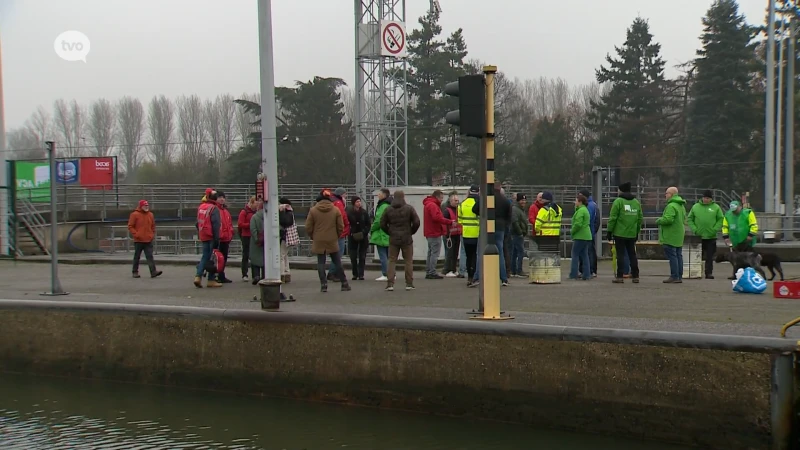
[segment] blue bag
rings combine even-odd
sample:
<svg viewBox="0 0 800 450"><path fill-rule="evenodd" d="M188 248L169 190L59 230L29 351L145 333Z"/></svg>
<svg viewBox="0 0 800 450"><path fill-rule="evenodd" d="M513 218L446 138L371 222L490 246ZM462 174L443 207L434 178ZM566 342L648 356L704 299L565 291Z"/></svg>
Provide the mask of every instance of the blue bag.
<svg viewBox="0 0 800 450"><path fill-rule="evenodd" d="M733 283L733 291L743 293L761 294L767 289L767 281L757 272L752 268L749 267L744 269L740 269L737 272L737 279Z"/></svg>

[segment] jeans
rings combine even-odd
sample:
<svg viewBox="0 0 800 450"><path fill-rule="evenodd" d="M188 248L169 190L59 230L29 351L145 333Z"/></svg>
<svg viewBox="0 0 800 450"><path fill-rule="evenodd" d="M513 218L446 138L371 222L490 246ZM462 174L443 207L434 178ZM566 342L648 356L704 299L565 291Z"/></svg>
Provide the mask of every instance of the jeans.
<svg viewBox="0 0 800 450"><path fill-rule="evenodd" d="M467 259L465 246L463 236L461 240L461 245L459 251L459 255L458 274L463 276L467 276Z"/></svg>
<svg viewBox="0 0 800 450"><path fill-rule="evenodd" d="M465 267L468 278L468 280L477 280L477 254L478 238L464 238L462 242L465 253L465 257L464 259L466 267Z"/></svg>
<svg viewBox="0 0 800 450"><path fill-rule="evenodd" d="M504 230L503 247L504 251L503 255L506 269L507 272L513 268L512 263L512 259L511 257L513 252L512 235L511 237L510 227L506 227L505 232Z"/></svg>
<svg viewBox="0 0 800 450"><path fill-rule="evenodd" d="M202 253L200 261L196 268L196 277L202 277L205 270L205 266L210 259L213 251L213 241L202 241ZM217 274L208 273L208 279L212 281Z"/></svg>
<svg viewBox="0 0 800 450"><path fill-rule="evenodd" d="M717 242L716 238L712 239L702 239L702 254L705 261L705 276L711 276L713 273L713 265L716 253L717 246Z"/></svg>
<svg viewBox="0 0 800 450"><path fill-rule="evenodd" d="M139 270L139 265L141 254L144 251L145 256L151 275L156 272L156 268L153 255L153 243L151 242L146 243L140 242L135 242L134 245L135 250L133 260L133 264L132 271L135 275Z"/></svg>
<svg viewBox="0 0 800 450"><path fill-rule="evenodd" d="M523 260L525 255L524 242L525 237L521 235L516 237L516 236L512 236L511 263L511 273L514 275L519 275L523 274Z"/></svg>
<svg viewBox="0 0 800 450"><path fill-rule="evenodd" d="M625 271L626 261L629 261L632 278L639 278L639 270L638 259L635 250L635 246L636 240L633 238L614 237L617 259L616 278L622 278Z"/></svg>
<svg viewBox="0 0 800 450"><path fill-rule="evenodd" d="M589 260L589 265L591 274L594 275L597 273L597 256L596 252L595 243L596 236L593 236L590 246L588 250ZM583 273L585 269L584 268L583 262L580 262L579 267L579 273ZM627 258L625 263L627 268L624 274L629 274L630 271L629 264L627 264Z"/></svg>
<svg viewBox="0 0 800 450"><path fill-rule="evenodd" d="M428 246L427 258L426 261L426 275L436 275L437 271L436 269L439 257L441 253L442 244L442 240L440 236L435 237L428 237L426 238Z"/></svg>
<svg viewBox="0 0 800 450"><path fill-rule="evenodd" d="M495 231L495 241L499 256L500 278L502 282L508 282L508 277L506 265L506 261L504 252L505 236L505 230L501 231Z"/></svg>
<svg viewBox="0 0 800 450"><path fill-rule="evenodd" d="M461 237L460 235L451 235L450 238L451 243L451 247L447 249L446 242L447 238L445 238L446 259L445 264L444 273L456 273L459 259L459 255L462 250L460 245Z"/></svg>
<svg viewBox="0 0 800 450"><path fill-rule="evenodd" d="M570 279L578 279L579 265L585 267L590 267L589 254L589 250L593 242L586 240L574 240L573 242L571 254L571 266L569 276ZM583 279L587 280L591 279L591 275L590 271L583 270L582 275Z"/></svg>
<svg viewBox="0 0 800 450"><path fill-rule="evenodd" d="M676 280L682 280L683 270L683 264L682 247L675 247L667 245L663 245L665 255L669 261L670 273L670 278Z"/></svg>
<svg viewBox="0 0 800 450"><path fill-rule="evenodd" d="M379 246L375 246L380 262L381 268L381 272L382 276L387 276L388 264L388 247Z"/></svg>
<svg viewBox="0 0 800 450"><path fill-rule="evenodd" d="M341 264L341 255L345 255L345 244L347 240L346 238L338 238L338 244L339 250L338 255L339 253L338 263L331 257L331 263L329 269L329 273L334 274L338 273L337 264ZM343 266L342 269L343 271Z"/></svg>
<svg viewBox="0 0 800 450"><path fill-rule="evenodd" d="M351 262L353 279L354 278L364 277L367 249L369 245L365 234L360 241L356 241L351 236L348 240L349 257Z"/></svg>
<svg viewBox="0 0 800 450"><path fill-rule="evenodd" d="M335 268L336 272L332 272L337 279L341 280L343 285L347 285L347 279L343 269L343 266L341 262L340 252L329 253L331 260L331 268ZM326 254L317 254L317 266L318 274L321 285L327 285L327 279L325 271L326 258Z"/></svg>
<svg viewBox="0 0 800 450"><path fill-rule="evenodd" d="M242 263L241 267L242 277L246 277L248 272L250 255L250 242L251 236L241 236L242 250Z"/></svg>

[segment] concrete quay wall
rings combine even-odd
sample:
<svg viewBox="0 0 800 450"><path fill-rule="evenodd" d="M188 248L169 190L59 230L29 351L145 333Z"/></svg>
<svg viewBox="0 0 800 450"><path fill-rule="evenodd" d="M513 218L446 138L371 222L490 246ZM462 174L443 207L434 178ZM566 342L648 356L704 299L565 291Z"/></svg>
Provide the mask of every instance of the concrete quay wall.
<svg viewBox="0 0 800 450"><path fill-rule="evenodd" d="M299 313L221 310L181 307L0 300L0 371L89 378L228 391L250 394L335 402L523 423L541 427L660 440L720 449L762 449L770 446L770 355L759 351L779 351L794 348L791 340L760 338L736 338L732 351L697 349L703 335L693 335L665 348L668 336L677 334L618 330L610 332L508 323ZM633 338L642 345L629 345Z"/></svg>

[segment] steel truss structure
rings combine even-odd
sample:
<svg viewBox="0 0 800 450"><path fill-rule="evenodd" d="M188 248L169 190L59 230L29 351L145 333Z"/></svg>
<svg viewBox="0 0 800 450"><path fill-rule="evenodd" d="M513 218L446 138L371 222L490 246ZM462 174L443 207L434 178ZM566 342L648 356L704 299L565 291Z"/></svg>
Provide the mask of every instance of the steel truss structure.
<svg viewBox="0 0 800 450"><path fill-rule="evenodd" d="M381 20L406 21L405 0L355 0L355 32L356 78L357 88L355 110L356 132L356 193L368 201L374 191L383 187L406 186L408 177L408 134L408 115L407 65L405 60L381 55L379 31Z"/></svg>

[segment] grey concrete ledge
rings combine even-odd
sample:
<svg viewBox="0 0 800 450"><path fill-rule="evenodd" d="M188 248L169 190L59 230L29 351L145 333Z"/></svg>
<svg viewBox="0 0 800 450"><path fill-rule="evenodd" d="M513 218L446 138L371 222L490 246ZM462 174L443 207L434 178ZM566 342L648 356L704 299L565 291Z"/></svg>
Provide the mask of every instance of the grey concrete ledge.
<svg viewBox="0 0 800 450"><path fill-rule="evenodd" d="M264 312L260 311L171 306L38 300L0 300L0 310L31 310L98 313L124 315L181 317L189 319L203 319L312 325L343 326L411 330L528 338L542 340L620 344L631 345L762 353L787 353L800 351L800 341L787 338L772 338L695 333L552 326L546 325L522 324L506 321L493 322L489 321L413 318L385 316L290 312Z"/></svg>

